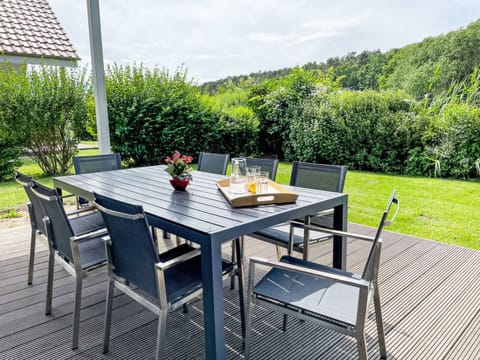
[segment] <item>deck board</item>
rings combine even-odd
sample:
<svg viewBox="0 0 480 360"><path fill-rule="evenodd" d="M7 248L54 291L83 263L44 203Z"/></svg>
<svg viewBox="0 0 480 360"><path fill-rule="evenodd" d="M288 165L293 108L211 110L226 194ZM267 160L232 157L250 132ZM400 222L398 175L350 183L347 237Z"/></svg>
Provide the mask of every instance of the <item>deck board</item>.
<svg viewBox="0 0 480 360"><path fill-rule="evenodd" d="M26 285L30 231L28 225L0 231L0 359L150 359L154 356L157 320L153 314L123 294L115 296L110 353L102 356L103 318L106 288L105 274L98 274L85 279L82 300L80 335L80 347L76 351L70 348L74 288L72 278L57 266L55 274L53 308L52 315L44 316L47 262L48 253L40 241L37 245L33 286ZM379 280L388 355L389 359L457 359L480 360L480 355L480 252L395 233L385 232ZM289 319L287 332L281 332L282 315L256 306L253 315L253 328L252 359L357 359L356 345L353 339L305 322ZM192 303L188 314L178 311L171 314L167 324L166 359L198 359L204 357L204 345L202 301ZM242 359L238 298L238 292L230 289L227 280L224 285L226 359ZM347 266L350 271L361 271L368 251L363 242L349 240ZM247 237L245 245L247 257L252 255L275 258L275 246ZM373 309L370 314L366 327L369 356L377 359L379 355ZM311 249L311 256L317 263L332 264L331 242L327 241ZM349 230L370 234L375 230L350 223ZM227 244L224 249L226 255L231 250Z"/></svg>

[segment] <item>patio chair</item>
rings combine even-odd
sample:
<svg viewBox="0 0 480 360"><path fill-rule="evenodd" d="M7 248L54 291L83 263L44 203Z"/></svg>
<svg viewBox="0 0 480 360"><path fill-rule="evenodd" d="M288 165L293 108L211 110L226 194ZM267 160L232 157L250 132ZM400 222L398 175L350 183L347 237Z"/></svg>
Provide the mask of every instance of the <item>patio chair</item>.
<svg viewBox="0 0 480 360"><path fill-rule="evenodd" d="M16 181L23 186L29 200L28 207L31 229L31 238L28 270L27 281L28 285L31 285L33 281L33 274L36 243L37 236L47 244L45 225L43 219L46 215L41 205L39 200L32 192L33 179L26 175L16 171ZM94 231L104 228L103 220L100 213L90 213L82 215L82 213L91 211L94 208L85 208L83 209L67 213L75 236L79 236Z"/></svg>
<svg viewBox="0 0 480 360"><path fill-rule="evenodd" d="M367 353L365 335L365 323L368 316L370 303L373 297L379 345L381 358L386 359L386 351L378 285L378 277L382 240L380 236L385 225L391 224L396 216L399 208L399 203L396 197L396 191L393 191L374 237L338 231L324 228L319 229L332 234L336 234L371 242L371 247L362 274L356 274L307 261L289 256L283 256L279 262L255 257L250 258L248 288L248 296L246 322L245 359L250 358L252 308L256 304L278 311L286 315L293 316L299 319L312 322L332 330L356 337L359 359L363 360L367 359ZM254 287L253 283L257 264L271 268ZM396 204L395 212L391 220L387 222L392 203ZM314 225L303 225L315 230L320 228Z"/></svg>
<svg viewBox="0 0 480 360"><path fill-rule="evenodd" d="M275 181L277 171L278 167L278 160L276 159L258 158L252 158L248 157L250 158L246 158L247 165L248 167L253 166L260 166L262 171L268 171L269 175L269 178L274 181Z"/></svg>
<svg viewBox="0 0 480 360"><path fill-rule="evenodd" d="M101 172L121 169L121 158L120 154L116 153L110 153L112 154L107 154L87 156L76 156L73 158L73 162L75 174L83 174L88 173ZM81 207L88 204L88 200L84 199L80 197L77 197L77 207Z"/></svg>
<svg viewBox="0 0 480 360"><path fill-rule="evenodd" d="M110 235L104 239L106 245L108 265L108 285L106 305L103 352L107 354L109 347L114 287L126 294L153 312L158 316L156 359L162 359L164 352L164 340L168 313L182 307L202 293L201 263L200 250L196 249L185 243L175 247L159 255L157 251L142 207L115 200L95 193L94 204L102 214ZM225 276L233 270L233 264L228 261L222 261L222 271Z"/></svg>
<svg viewBox="0 0 480 360"><path fill-rule="evenodd" d="M105 270L106 258L104 245L101 238L107 234L104 229L79 235L75 231L76 220L70 221L64 209L61 198L56 190L48 188L32 180L31 192L36 199L36 203L40 205L45 215L43 219L49 250L48 273L45 315L51 314L54 270L54 261L60 265L71 275L75 278L75 295L73 315L73 330L72 349L76 349L78 345L80 318L82 283L83 279L93 273ZM84 218L82 222L88 220Z"/></svg>
<svg viewBox="0 0 480 360"><path fill-rule="evenodd" d="M343 191L347 170L347 166L308 163L295 161L292 165L292 169L290 185L326 191L339 192ZM308 240L308 245L315 244L329 239L333 236L325 232L315 231L304 229L293 223L266 228L249 235L255 238L277 245L277 259L281 257L279 247L287 248L289 256L294 251L300 252L304 254L304 258L308 260L308 248L304 249L305 239L305 235ZM306 216L304 220L297 220L296 222L304 222L308 224L320 225L326 227L333 228L333 208L310 216Z"/></svg>
<svg viewBox="0 0 480 360"><path fill-rule="evenodd" d="M201 171L208 172L223 175L225 175L230 157L230 154L223 154L202 152L199 155L197 171Z"/></svg>

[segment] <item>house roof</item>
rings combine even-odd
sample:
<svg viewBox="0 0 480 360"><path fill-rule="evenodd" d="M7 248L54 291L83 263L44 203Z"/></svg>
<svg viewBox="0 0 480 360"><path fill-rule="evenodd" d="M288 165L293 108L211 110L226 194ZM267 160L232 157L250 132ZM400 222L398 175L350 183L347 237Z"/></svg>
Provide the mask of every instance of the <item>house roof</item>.
<svg viewBox="0 0 480 360"><path fill-rule="evenodd" d="M75 61L80 59L71 43L52 10L47 0L0 0L0 56L7 56L7 58L21 58L27 60L35 58Z"/></svg>

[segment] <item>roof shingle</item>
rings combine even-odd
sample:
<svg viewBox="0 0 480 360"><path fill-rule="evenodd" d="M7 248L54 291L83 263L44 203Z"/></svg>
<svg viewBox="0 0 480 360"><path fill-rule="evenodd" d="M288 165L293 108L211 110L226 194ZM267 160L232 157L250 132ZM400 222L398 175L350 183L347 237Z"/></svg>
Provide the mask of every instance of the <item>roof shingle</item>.
<svg viewBox="0 0 480 360"><path fill-rule="evenodd" d="M72 44L58 21L47 0L0 0L0 54L17 56L42 57L66 60L80 60Z"/></svg>

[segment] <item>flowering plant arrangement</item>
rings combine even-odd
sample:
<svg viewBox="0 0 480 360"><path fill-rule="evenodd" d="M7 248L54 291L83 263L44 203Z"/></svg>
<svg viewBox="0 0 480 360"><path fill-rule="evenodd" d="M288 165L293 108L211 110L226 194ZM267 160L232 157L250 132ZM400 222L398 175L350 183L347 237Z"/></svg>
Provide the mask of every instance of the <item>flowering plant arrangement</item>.
<svg viewBox="0 0 480 360"><path fill-rule="evenodd" d="M183 155L178 151L176 150L172 157L168 156L165 159L165 163L168 165L166 171L168 173L174 178L184 179L187 178L191 180L193 176L189 172L193 170L189 165L193 160L192 156Z"/></svg>

